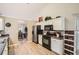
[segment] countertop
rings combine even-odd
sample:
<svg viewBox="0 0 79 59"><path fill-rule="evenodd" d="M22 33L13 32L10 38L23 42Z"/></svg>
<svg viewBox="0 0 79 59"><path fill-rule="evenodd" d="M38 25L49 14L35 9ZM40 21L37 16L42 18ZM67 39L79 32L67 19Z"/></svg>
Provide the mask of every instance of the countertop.
<svg viewBox="0 0 79 59"><path fill-rule="evenodd" d="M0 36L0 38L10 37L9 36L7 33L6 35L4 35Z"/></svg>
<svg viewBox="0 0 79 59"><path fill-rule="evenodd" d="M45 36L53 38L60 40L63 40L63 36L59 37L58 37L51 35L45 35Z"/></svg>

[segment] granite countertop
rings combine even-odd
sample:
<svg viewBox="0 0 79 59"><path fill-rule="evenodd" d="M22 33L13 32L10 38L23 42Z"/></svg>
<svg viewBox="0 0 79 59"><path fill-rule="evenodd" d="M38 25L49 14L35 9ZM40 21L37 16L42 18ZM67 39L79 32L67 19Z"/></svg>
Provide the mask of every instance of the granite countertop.
<svg viewBox="0 0 79 59"><path fill-rule="evenodd" d="M3 38L8 37L10 36L0 36L0 38Z"/></svg>
<svg viewBox="0 0 79 59"><path fill-rule="evenodd" d="M64 40L64 39L60 37L61 38L53 37L55 36L51 37L52 38L54 38L58 40Z"/></svg>
<svg viewBox="0 0 79 59"><path fill-rule="evenodd" d="M61 36L57 37L56 35L48 34L47 36L55 38L61 40L63 39L63 36Z"/></svg>
<svg viewBox="0 0 79 59"><path fill-rule="evenodd" d="M1 37L0 35L0 39L5 38L7 37L8 39L9 35L2 35Z"/></svg>
<svg viewBox="0 0 79 59"><path fill-rule="evenodd" d="M1 35L0 37L5 37L10 35L8 34L3 34L5 35Z"/></svg>

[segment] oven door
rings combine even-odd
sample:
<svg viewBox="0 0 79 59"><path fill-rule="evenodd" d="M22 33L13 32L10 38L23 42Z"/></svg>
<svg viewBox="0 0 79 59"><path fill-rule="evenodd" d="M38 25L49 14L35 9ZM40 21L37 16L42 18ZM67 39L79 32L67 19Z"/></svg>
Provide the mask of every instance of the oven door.
<svg viewBox="0 0 79 59"><path fill-rule="evenodd" d="M51 50L51 38L46 36L47 35L44 35L42 41L43 45L42 43L43 47L44 47L50 50Z"/></svg>

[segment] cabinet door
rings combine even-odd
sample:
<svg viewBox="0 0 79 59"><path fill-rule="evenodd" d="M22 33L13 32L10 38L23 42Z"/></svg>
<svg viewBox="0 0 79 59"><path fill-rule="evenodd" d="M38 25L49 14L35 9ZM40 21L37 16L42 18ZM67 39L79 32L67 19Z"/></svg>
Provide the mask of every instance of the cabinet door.
<svg viewBox="0 0 79 59"><path fill-rule="evenodd" d="M63 54L64 52L64 40L56 40L57 45L56 45L55 49L56 47L56 52L59 54Z"/></svg>
<svg viewBox="0 0 79 59"><path fill-rule="evenodd" d="M44 23L42 21L41 25L41 29L44 30Z"/></svg>
<svg viewBox="0 0 79 59"><path fill-rule="evenodd" d="M42 35L38 35L39 44L43 45L42 44Z"/></svg>
<svg viewBox="0 0 79 59"><path fill-rule="evenodd" d="M51 50L54 51L59 54L63 54L64 50L64 40L60 40L52 38L51 39Z"/></svg>
<svg viewBox="0 0 79 59"><path fill-rule="evenodd" d="M55 51L55 43L56 43L54 39L52 37L51 39L51 50L54 51Z"/></svg>
<svg viewBox="0 0 79 59"><path fill-rule="evenodd" d="M54 20L53 21L53 26L54 30L64 30L65 28L64 23L65 19L63 18L59 18Z"/></svg>
<svg viewBox="0 0 79 59"><path fill-rule="evenodd" d="M4 22L3 18L0 18L0 30L4 30Z"/></svg>

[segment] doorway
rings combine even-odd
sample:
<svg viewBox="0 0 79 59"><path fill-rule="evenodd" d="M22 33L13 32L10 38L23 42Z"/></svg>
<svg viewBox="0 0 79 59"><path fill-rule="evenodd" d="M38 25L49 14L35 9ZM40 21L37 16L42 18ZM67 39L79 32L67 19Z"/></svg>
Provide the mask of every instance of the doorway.
<svg viewBox="0 0 79 59"><path fill-rule="evenodd" d="M18 40L20 41L27 40L28 30L26 25L24 21L20 21L18 27L19 27L18 34Z"/></svg>

